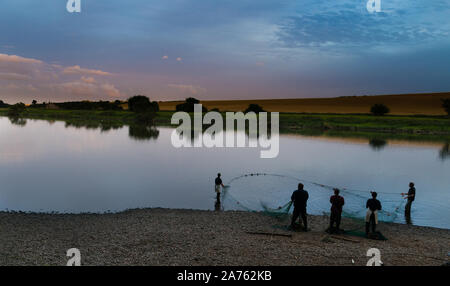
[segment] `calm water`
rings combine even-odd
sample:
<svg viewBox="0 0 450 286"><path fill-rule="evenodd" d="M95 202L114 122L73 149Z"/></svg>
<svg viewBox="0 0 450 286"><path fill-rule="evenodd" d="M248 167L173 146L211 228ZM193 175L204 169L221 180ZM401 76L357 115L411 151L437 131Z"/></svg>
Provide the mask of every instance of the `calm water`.
<svg viewBox="0 0 450 286"><path fill-rule="evenodd" d="M261 172L295 177L330 185L361 190L361 205L350 204L346 205L347 210L352 211L362 208L369 189L381 192L379 199L386 205L394 205L402 201L399 193L406 192L408 183L414 180L417 190L416 200L413 206L412 219L414 224L450 228L450 163L443 144L425 144L402 142L389 142L385 145L378 141L334 139L288 135L280 137L280 155L275 159L259 159L260 150L253 148L213 148L173 148L170 142L171 128L160 128L153 130L134 130L127 127L106 131L95 129L68 127L62 122L32 121L12 123L8 118L0 117L0 210L13 210L47 212L93 212L118 211L130 208L149 207L204 209L215 209L213 183L216 173L222 172L225 185L234 177L247 173ZM260 200L274 207L288 201L292 190L296 188L296 179L266 176L259 178L244 178L231 184L230 193L233 197L246 202L250 206L258 208ZM314 189L310 194L309 212L317 215L329 210L328 198L330 193L325 190L320 195ZM236 208L232 203L224 202L223 208ZM402 212L394 221L403 222L404 218Z"/></svg>

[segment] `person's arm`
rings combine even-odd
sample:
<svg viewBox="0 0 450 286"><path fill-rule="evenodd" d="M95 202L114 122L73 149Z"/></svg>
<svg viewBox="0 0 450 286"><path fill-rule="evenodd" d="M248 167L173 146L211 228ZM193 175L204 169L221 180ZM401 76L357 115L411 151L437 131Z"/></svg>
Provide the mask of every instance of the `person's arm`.
<svg viewBox="0 0 450 286"><path fill-rule="evenodd" d="M380 201L378 201L378 210L381 210L382 208Z"/></svg>
<svg viewBox="0 0 450 286"><path fill-rule="evenodd" d="M344 198L342 196L342 206L344 206L345 202Z"/></svg>
<svg viewBox="0 0 450 286"><path fill-rule="evenodd" d="M369 200L367 200L366 204L366 208L369 208Z"/></svg>
<svg viewBox="0 0 450 286"><path fill-rule="evenodd" d="M294 202L295 198L294 194L296 193L294 191L291 196L291 201Z"/></svg>

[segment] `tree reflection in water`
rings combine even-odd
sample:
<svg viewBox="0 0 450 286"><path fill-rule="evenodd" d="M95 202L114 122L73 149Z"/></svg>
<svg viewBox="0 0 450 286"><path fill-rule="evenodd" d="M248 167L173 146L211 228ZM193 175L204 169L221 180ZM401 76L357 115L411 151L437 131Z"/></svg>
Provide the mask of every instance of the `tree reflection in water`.
<svg viewBox="0 0 450 286"><path fill-rule="evenodd" d="M383 139L375 138L369 140L369 144L372 148L373 150L378 151L382 150L387 144L387 141Z"/></svg>
<svg viewBox="0 0 450 286"><path fill-rule="evenodd" d="M450 157L450 143L447 142L442 148L439 153L439 157L443 160L449 159Z"/></svg>
<svg viewBox="0 0 450 286"><path fill-rule="evenodd" d="M9 117L8 117L11 123L11 124L16 125L22 127L23 127L27 124L27 120L24 118L17 116L11 116Z"/></svg>
<svg viewBox="0 0 450 286"><path fill-rule="evenodd" d="M157 129L155 125L141 125L138 124L134 125L130 125L129 128L129 137L138 141L145 140L157 139L159 136L159 130Z"/></svg>

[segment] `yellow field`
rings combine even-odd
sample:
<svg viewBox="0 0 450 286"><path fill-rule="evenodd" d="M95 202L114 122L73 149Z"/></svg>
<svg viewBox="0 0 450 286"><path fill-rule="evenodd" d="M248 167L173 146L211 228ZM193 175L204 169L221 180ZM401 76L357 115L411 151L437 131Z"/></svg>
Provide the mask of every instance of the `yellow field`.
<svg viewBox="0 0 450 286"><path fill-rule="evenodd" d="M404 115L412 115L416 114L431 115L442 115L446 114L444 110L441 106L441 99L446 98L450 98L450 92L444 93L414 94L392 95L368 96L354 96L348 97L326 98L282 99L258 100L232 100L210 101L202 101L201 103L209 109L217 108L221 111L244 111L250 103L256 103L263 107L266 111L282 112L329 113L369 113L372 105L378 103L386 104L391 109L391 114ZM170 102L159 102L160 110L175 110L175 106L182 101L172 101Z"/></svg>

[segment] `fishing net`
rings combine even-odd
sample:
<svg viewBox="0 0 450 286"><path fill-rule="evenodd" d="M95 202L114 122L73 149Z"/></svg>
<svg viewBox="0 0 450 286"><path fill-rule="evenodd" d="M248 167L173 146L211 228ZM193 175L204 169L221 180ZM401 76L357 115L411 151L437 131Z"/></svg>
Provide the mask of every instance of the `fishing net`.
<svg viewBox="0 0 450 286"><path fill-rule="evenodd" d="M366 202L371 196L369 191L351 189L340 186L331 186L294 177L285 175L262 173L249 173L231 179L223 193L223 200L227 208L261 212L268 215L281 218L287 217L293 208L290 200L292 193L300 182L304 184L304 189L308 191L309 195L308 206L308 213L315 214L329 214L330 210L330 204L329 199L333 192L333 188L340 188L340 195L344 197L345 203L342 216L359 220L364 220L366 213ZM398 222L402 217L404 199L397 193L378 191L378 198L382 204L383 210L378 213L379 221L390 222Z"/></svg>

